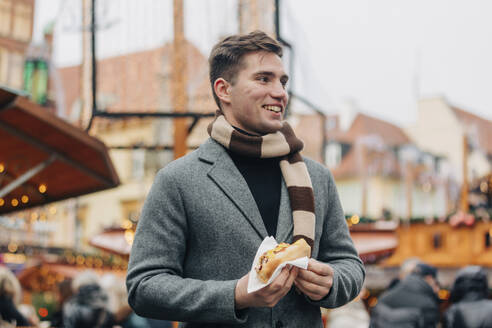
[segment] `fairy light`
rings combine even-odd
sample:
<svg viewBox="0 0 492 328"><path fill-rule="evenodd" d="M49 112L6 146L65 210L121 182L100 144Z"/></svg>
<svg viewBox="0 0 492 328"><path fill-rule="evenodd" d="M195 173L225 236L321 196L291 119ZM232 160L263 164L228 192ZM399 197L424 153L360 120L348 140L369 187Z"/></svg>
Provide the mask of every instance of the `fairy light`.
<svg viewBox="0 0 492 328"><path fill-rule="evenodd" d="M42 192L42 194L46 192L47 188L46 184L42 184L40 185L39 185L38 189L41 194Z"/></svg>
<svg viewBox="0 0 492 328"><path fill-rule="evenodd" d="M132 223L130 220L126 219L125 219L122 224L122 226L121 224L122 228L127 229L131 229L133 224Z"/></svg>
<svg viewBox="0 0 492 328"><path fill-rule="evenodd" d="M14 253L17 251L18 247L18 245L14 242L12 242L8 244L8 248L9 252Z"/></svg>
<svg viewBox="0 0 492 328"><path fill-rule="evenodd" d="M375 297L371 297L368 302L369 307L373 307L377 305L378 301L379 300Z"/></svg>
<svg viewBox="0 0 492 328"><path fill-rule="evenodd" d="M350 220L352 224L358 224L360 221L360 219L358 215L353 215Z"/></svg>
<svg viewBox="0 0 492 328"><path fill-rule="evenodd" d="M13 198L11 201L11 205L14 207L18 206L19 202L16 198Z"/></svg>
<svg viewBox="0 0 492 328"><path fill-rule="evenodd" d="M0 173L3 173L5 169L5 167L3 163L0 163Z"/></svg>
<svg viewBox="0 0 492 328"><path fill-rule="evenodd" d="M128 229L128 230L125 231L124 235L126 242L130 245L134 244L133 243L134 237L134 233L133 231Z"/></svg>
<svg viewBox="0 0 492 328"><path fill-rule="evenodd" d="M25 204L28 203L29 199L30 198L26 195L23 195L21 198L21 202Z"/></svg>
<svg viewBox="0 0 492 328"><path fill-rule="evenodd" d="M57 209L56 206L51 206L49 209L50 214L55 215L57 213Z"/></svg>
<svg viewBox="0 0 492 328"><path fill-rule="evenodd" d="M482 193L487 193L488 189L488 185L486 181L483 181L480 185L480 189Z"/></svg>
<svg viewBox="0 0 492 328"><path fill-rule="evenodd" d="M38 216L38 213L36 212L32 212L31 215L31 220L33 221L37 220Z"/></svg>
<svg viewBox="0 0 492 328"><path fill-rule="evenodd" d="M438 297L442 300L447 300L449 298L450 294L450 292L446 290L442 289L438 291Z"/></svg>
<svg viewBox="0 0 492 328"><path fill-rule="evenodd" d="M4 205L5 204L5 200L2 198L0 198L0 207Z"/></svg>

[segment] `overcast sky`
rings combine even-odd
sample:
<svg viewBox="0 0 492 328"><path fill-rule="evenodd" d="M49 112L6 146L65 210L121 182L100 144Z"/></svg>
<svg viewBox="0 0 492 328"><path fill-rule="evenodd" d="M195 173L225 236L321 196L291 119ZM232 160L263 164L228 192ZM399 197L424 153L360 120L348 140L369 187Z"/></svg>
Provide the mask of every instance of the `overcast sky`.
<svg viewBox="0 0 492 328"><path fill-rule="evenodd" d="M281 0L282 36L294 46L295 68L293 89L328 112L336 111L347 98L355 101L363 112L406 127L416 119L416 97L444 96L453 104L492 121L492 1L486 0ZM106 0L98 2L103 18L98 42L99 56L115 55L129 49L140 50L158 46L172 38L172 0ZM36 0L35 40L39 40L42 28L49 20L58 17L55 62L58 66L74 65L80 61L80 0ZM219 35L237 32L236 0L185 0L186 12L186 34L206 55Z"/></svg>

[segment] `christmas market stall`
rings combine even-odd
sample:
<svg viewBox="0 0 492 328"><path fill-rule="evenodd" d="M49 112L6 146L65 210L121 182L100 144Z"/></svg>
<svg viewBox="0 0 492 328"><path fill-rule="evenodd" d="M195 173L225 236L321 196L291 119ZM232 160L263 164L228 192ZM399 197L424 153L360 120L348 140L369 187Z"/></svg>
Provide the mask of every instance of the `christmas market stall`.
<svg viewBox="0 0 492 328"><path fill-rule="evenodd" d="M119 179L111 161L106 147L102 142L80 129L66 122L49 111L31 101L26 97L6 88L0 87L0 215L106 189L115 187L119 185Z"/></svg>

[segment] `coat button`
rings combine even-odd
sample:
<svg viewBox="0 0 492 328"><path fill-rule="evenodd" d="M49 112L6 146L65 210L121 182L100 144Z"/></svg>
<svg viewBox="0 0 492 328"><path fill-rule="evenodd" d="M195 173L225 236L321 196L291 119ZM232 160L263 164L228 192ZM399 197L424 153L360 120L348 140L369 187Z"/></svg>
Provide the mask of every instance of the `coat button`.
<svg viewBox="0 0 492 328"><path fill-rule="evenodd" d="M277 321L275 327L276 328L281 328L285 326L283 324L282 321Z"/></svg>

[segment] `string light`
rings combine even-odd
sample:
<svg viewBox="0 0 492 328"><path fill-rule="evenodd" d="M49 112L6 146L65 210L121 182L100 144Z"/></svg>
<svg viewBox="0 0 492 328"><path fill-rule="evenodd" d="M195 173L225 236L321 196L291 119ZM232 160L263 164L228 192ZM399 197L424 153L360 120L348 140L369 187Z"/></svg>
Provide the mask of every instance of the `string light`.
<svg viewBox="0 0 492 328"><path fill-rule="evenodd" d="M0 173L4 172L5 168L4 164L2 163L0 163Z"/></svg>
<svg viewBox="0 0 492 328"><path fill-rule="evenodd" d="M368 302L368 305L371 307L373 307L377 305L378 301L379 300L375 297L371 297Z"/></svg>
<svg viewBox="0 0 492 328"><path fill-rule="evenodd" d="M0 198L0 206L2 206L6 203L5 202L3 198Z"/></svg>
<svg viewBox="0 0 492 328"><path fill-rule="evenodd" d="M132 223L130 220L126 219L125 219L122 224L122 226L121 224L122 228L127 229L131 229L133 224Z"/></svg>
<svg viewBox="0 0 492 328"><path fill-rule="evenodd" d="M16 198L13 198L11 201L11 205L14 207L18 206L19 202Z"/></svg>
<svg viewBox="0 0 492 328"><path fill-rule="evenodd" d="M57 211L56 206L51 206L49 209L50 214L51 214L53 215L57 213Z"/></svg>
<svg viewBox="0 0 492 328"><path fill-rule="evenodd" d="M8 244L8 248L9 252L14 253L17 251L18 247L18 245L14 242L12 242Z"/></svg>
<svg viewBox="0 0 492 328"><path fill-rule="evenodd" d="M446 290L442 289L438 291L438 297L442 300L447 300L449 298L450 294L450 292Z"/></svg>
<svg viewBox="0 0 492 328"><path fill-rule="evenodd" d="M21 202L25 204L28 203L29 199L30 198L26 195L23 195L21 198Z"/></svg>
<svg viewBox="0 0 492 328"><path fill-rule="evenodd" d="M126 230L124 234L125 239L128 244L131 245L133 244L134 236L134 232L131 230Z"/></svg>
<svg viewBox="0 0 492 328"><path fill-rule="evenodd" d="M360 221L360 219L358 215L353 215L350 220L352 224L358 224Z"/></svg>
<svg viewBox="0 0 492 328"><path fill-rule="evenodd" d="M42 192L42 194L46 192L47 188L48 187L44 184L40 184L42 185L39 185L38 189L41 194Z"/></svg>
<svg viewBox="0 0 492 328"><path fill-rule="evenodd" d="M39 316L43 317L43 318L47 316L48 316L48 310L46 308L42 307L43 308L39 308L38 312Z"/></svg>
<svg viewBox="0 0 492 328"><path fill-rule="evenodd" d="M487 193L488 189L488 185L486 181L483 181L480 185L480 189L482 193Z"/></svg>

